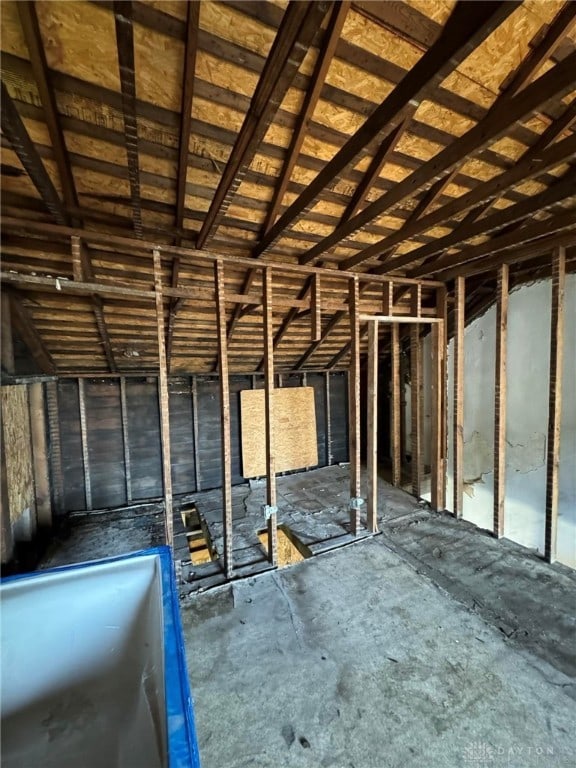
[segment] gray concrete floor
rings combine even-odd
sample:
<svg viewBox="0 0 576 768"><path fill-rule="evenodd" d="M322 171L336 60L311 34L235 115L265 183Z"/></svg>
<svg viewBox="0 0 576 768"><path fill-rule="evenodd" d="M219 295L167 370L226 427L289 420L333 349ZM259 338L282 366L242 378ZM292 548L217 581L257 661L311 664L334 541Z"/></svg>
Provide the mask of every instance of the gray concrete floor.
<svg viewBox="0 0 576 768"><path fill-rule="evenodd" d="M314 557L294 566L186 598L181 604L203 768L306 766L381 768L391 766L571 766L575 763L576 669L574 638L575 574L566 568L545 563L529 551L504 540L498 541L471 525L431 511L404 492L381 483L380 536ZM335 467L278 479L279 518L304 540L322 532L329 516L343 534L346 524L347 470ZM260 488L242 491L241 547L257 527ZM208 519L212 517L211 499L206 498Z"/></svg>
<svg viewBox="0 0 576 768"><path fill-rule="evenodd" d="M562 672L509 641L503 633L451 597L386 546L383 536L310 559L297 565L187 599L182 614L203 768L318 766L369 768L400 766L573 766L575 756L573 681Z"/></svg>

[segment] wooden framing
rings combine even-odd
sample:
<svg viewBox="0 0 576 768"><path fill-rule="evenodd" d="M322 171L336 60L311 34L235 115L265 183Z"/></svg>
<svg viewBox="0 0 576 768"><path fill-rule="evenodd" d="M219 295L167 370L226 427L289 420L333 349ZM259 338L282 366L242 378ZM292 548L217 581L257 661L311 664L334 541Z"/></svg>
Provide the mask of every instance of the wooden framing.
<svg viewBox="0 0 576 768"><path fill-rule="evenodd" d="M317 275L313 275L311 281L311 335L312 341L320 341L322 334L322 318L321 295L321 278Z"/></svg>
<svg viewBox="0 0 576 768"><path fill-rule="evenodd" d="M360 449L360 339L359 296L359 279L355 276L349 281L349 307L351 346L349 381L348 389L349 395L349 447L350 469L350 522L352 535L358 535L360 527L361 486Z"/></svg>
<svg viewBox="0 0 576 768"><path fill-rule="evenodd" d="M231 578L233 573L232 487L231 462L230 411L230 402L227 339L225 281L224 264L222 260L217 260L214 265L218 338L219 373L220 393L221 425L222 494L223 510L224 548L224 569L227 578Z"/></svg>
<svg viewBox="0 0 576 768"><path fill-rule="evenodd" d="M122 376L120 379L120 405L121 413L122 435L124 460L126 499L128 504L132 502L132 494L131 465L129 437L128 415L126 389L126 377Z"/></svg>
<svg viewBox="0 0 576 768"><path fill-rule="evenodd" d="M3 293L1 299L0 307L1 313L1 332L0 349L2 369L9 374L14 374L14 365L15 367L13 340L11 313L11 298L7 293Z"/></svg>
<svg viewBox="0 0 576 768"><path fill-rule="evenodd" d="M498 274L496 314L495 371L495 411L494 434L494 490L493 529L494 535L498 538L503 537L505 522L504 517L506 470L506 419L507 387L506 362L507 356L508 289L509 281L509 270L507 265L502 265Z"/></svg>
<svg viewBox="0 0 576 768"><path fill-rule="evenodd" d="M91 477L89 455L87 436L86 410L85 401L85 384L83 379L79 379L78 384L79 410L81 441L84 478L84 485L86 509L92 510Z"/></svg>
<svg viewBox="0 0 576 768"><path fill-rule="evenodd" d="M64 489L59 418L58 385L56 381L50 381L46 383L46 399L49 434L49 444L50 448L49 452L52 487L52 499L54 511L58 513L64 512Z"/></svg>
<svg viewBox="0 0 576 768"><path fill-rule="evenodd" d="M264 338L265 360L264 368L265 386L266 476L266 511L268 546L268 559L273 566L277 565L278 548L277 531L277 510L274 429L274 369L273 336L273 298L272 273L271 269L265 269L263 275L264 301Z"/></svg>
<svg viewBox="0 0 576 768"><path fill-rule="evenodd" d="M326 462L328 466L331 466L333 462L332 445L332 422L331 405L330 401L331 397L330 378L330 371L324 371L324 385L325 407L326 433Z"/></svg>
<svg viewBox="0 0 576 768"><path fill-rule="evenodd" d="M401 390L402 384L400 378L400 342L399 325L394 321L391 326L391 350L392 372L391 406L392 466L392 484L398 488L401 484L402 461L401 456Z"/></svg>
<svg viewBox="0 0 576 768"><path fill-rule="evenodd" d="M376 533L378 529L378 402L378 333L379 327L377 321L368 323L368 373L367 396L367 461L368 483L367 512L367 530L372 533Z"/></svg>
<svg viewBox="0 0 576 768"><path fill-rule="evenodd" d="M34 472L35 494L37 521L39 528L50 529L52 525L52 512L48 460L48 448L47 441L43 383L31 383L29 387L29 402L31 437Z"/></svg>
<svg viewBox="0 0 576 768"><path fill-rule="evenodd" d="M421 495L422 487L423 464L422 447L422 422L423 414L422 391L423 384L422 377L422 348L419 325L415 324L410 327L410 357L411 399L411 474L412 494L419 499Z"/></svg>
<svg viewBox="0 0 576 768"><path fill-rule="evenodd" d="M154 265L154 276L159 367L158 384L158 390L162 451L162 470L163 474L165 529L166 542L169 546L173 547L173 502L170 439L169 394L168 386L165 341L165 328L162 283L161 258L159 250L155 249L153 253Z"/></svg>
<svg viewBox="0 0 576 768"><path fill-rule="evenodd" d="M566 264L565 249L557 248L552 256L552 291L550 345L549 404L546 475L546 500L545 545L544 552L547 560L552 563L556 558L557 549L559 485L558 481L560 454L561 422L562 416L562 392L564 341L564 303Z"/></svg>
<svg viewBox="0 0 576 768"><path fill-rule="evenodd" d="M464 348L465 326L465 277L457 277L455 283L454 355L453 380L453 514L458 519L462 518L463 510L464 428Z"/></svg>
<svg viewBox="0 0 576 768"><path fill-rule="evenodd" d="M125 142L127 157L134 231L139 238L143 236L140 183L138 123L136 108L136 90L134 40L131 0L114 0L114 9L120 81L122 94Z"/></svg>
<svg viewBox="0 0 576 768"><path fill-rule="evenodd" d="M192 409L193 427L193 434L195 481L195 487L196 491L201 491L201 477L199 451L199 432L198 409L197 378L193 375L191 382Z"/></svg>
<svg viewBox="0 0 576 768"><path fill-rule="evenodd" d="M432 325L431 332L432 372L431 462L431 506L436 511L443 511L445 507L445 471L443 437L443 392L445 381L443 376L445 352L444 320Z"/></svg>

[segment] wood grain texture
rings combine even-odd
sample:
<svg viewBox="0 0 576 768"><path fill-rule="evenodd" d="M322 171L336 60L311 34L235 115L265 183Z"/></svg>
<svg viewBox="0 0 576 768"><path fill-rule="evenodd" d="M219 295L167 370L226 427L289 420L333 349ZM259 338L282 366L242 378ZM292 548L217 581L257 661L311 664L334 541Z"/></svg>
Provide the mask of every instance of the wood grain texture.
<svg viewBox="0 0 576 768"><path fill-rule="evenodd" d="M4 445L10 519L13 526L25 513L35 519L36 515L33 463L29 412L28 391L27 385L1 386L2 441Z"/></svg>
<svg viewBox="0 0 576 768"><path fill-rule="evenodd" d="M318 462L318 453L314 391L313 387L293 387L273 390L273 399L275 447L274 446L275 472L280 472L316 466ZM266 475L265 427L265 394L263 390L244 390L240 393L242 429L242 464L244 477L257 477Z"/></svg>
<svg viewBox="0 0 576 768"><path fill-rule="evenodd" d="M509 267L503 264L498 273L496 315L495 368L495 411L494 434L494 489L493 512L493 531L495 536L499 538L504 535L504 531L506 464L506 425L507 383L506 363L507 357L507 337L509 282Z"/></svg>

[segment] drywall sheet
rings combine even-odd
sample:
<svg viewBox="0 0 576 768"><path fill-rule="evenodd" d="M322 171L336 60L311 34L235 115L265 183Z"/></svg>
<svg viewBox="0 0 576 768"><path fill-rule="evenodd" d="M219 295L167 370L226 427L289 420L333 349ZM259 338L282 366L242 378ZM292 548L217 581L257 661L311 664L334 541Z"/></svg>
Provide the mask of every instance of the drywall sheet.
<svg viewBox="0 0 576 768"><path fill-rule="evenodd" d="M282 472L318 465L318 449L317 444L314 387L292 387L274 390L274 455L276 472ZM264 390L244 390L240 392L241 400L241 432L243 476L247 478L266 475L265 412Z"/></svg>

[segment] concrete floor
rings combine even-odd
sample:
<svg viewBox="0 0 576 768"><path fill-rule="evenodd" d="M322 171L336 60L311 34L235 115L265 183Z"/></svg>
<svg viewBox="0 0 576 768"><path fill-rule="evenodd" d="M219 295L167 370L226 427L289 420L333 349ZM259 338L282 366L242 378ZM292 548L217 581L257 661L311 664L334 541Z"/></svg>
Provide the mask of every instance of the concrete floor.
<svg viewBox="0 0 576 768"><path fill-rule="evenodd" d="M182 612L203 768L222 768L298 766L361 768L488 765L493 766L573 766L575 757L573 680L538 657L530 654L438 587L387 546L383 535L303 562L291 567L188 598Z"/></svg>
<svg viewBox="0 0 576 768"><path fill-rule="evenodd" d="M434 512L401 490L380 482L379 535L326 553L321 550L351 541L347 531L348 468L333 467L278 478L279 522L289 527L315 556L293 566L185 597L181 605L203 768L318 766L365 768L459 766L571 766L576 764L576 670L575 641L576 573L562 566L547 564L530 551L504 539L499 541L468 523ZM144 509L75 517L69 537L53 547L43 567L122 553L160 543L163 533L161 505L150 505ZM263 483L234 488L234 552L238 573L251 562L266 566L265 554L256 536L262 526ZM220 493L212 490L193 496L219 551L222 545ZM201 578L202 590L214 582Z"/></svg>

